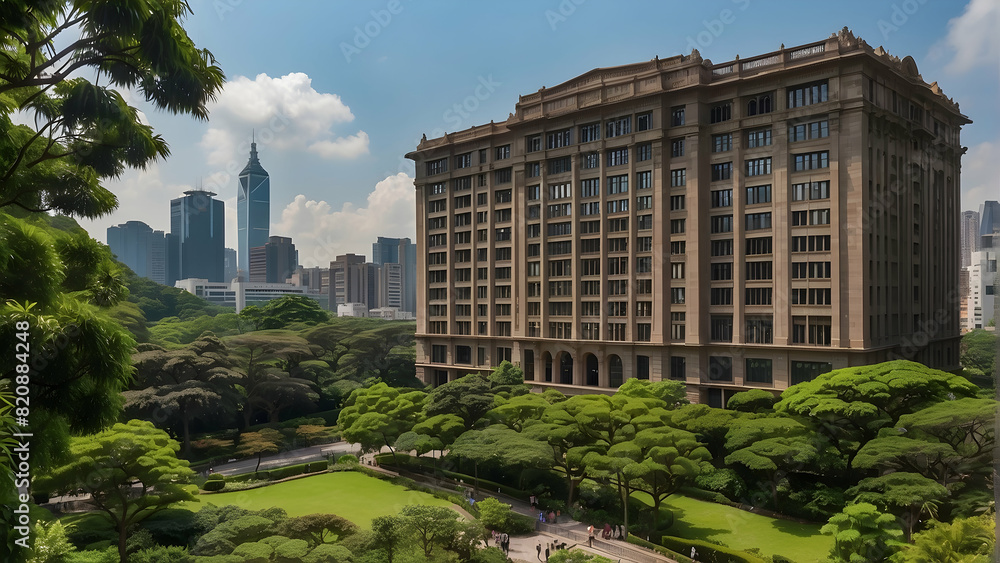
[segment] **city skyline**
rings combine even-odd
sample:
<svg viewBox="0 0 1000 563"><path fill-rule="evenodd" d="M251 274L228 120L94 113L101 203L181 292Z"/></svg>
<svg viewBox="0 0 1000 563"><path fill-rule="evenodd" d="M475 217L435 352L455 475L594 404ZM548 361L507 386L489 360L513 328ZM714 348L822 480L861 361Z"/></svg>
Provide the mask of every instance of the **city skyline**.
<svg viewBox="0 0 1000 563"><path fill-rule="evenodd" d="M413 237L413 171L402 157L420 138L506 118L519 94L564 81L591 69L686 54L696 47L705 58L720 60L778 49L777 38L760 30L776 26L783 27L788 45L826 36L845 25L874 46L883 45L888 52L912 54L922 73L935 78L975 122L962 137L969 149L963 168L963 210L973 210L996 189L988 171L1000 148L995 91L997 38L981 29L996 15L996 3L912 3L851 1L829 5L803 5L784 1L762 5L741 0L678 5L634 4L623 14L619 6L597 2L544 4L513 2L499 7L475 5L463 10L462 18L485 19L497 24L478 32L445 7L404 3L385 25L384 3L330 6L315 2L299 3L294 11L276 4L192 2L191 36L212 50L228 73L228 82L205 125L146 110L146 116L170 144L173 156L143 172L131 172L108 186L121 197L120 211L101 220L81 222L101 241L109 225L140 219L155 229L166 230L166 219L151 212L150 201L186 191L197 178L227 201L228 212L227 241L235 232L236 175L246 160L253 127L272 176L282 179L272 190L271 224L274 232L297 240L303 265L323 265L339 254L362 251L376 236ZM247 43L236 36L263 34L267 26L304 11L317 16L308 20L323 23L322 33L306 29L275 47ZM602 42L607 20L632 15L633 32L629 42ZM539 40L522 46L489 40L506 26L515 26ZM418 59L435 68L432 80L425 77ZM323 50L305 45L315 36L323 37ZM454 41L420 41L423 36L452 36ZM544 63L525 63L544 51ZM392 230L377 230L379 219Z"/></svg>

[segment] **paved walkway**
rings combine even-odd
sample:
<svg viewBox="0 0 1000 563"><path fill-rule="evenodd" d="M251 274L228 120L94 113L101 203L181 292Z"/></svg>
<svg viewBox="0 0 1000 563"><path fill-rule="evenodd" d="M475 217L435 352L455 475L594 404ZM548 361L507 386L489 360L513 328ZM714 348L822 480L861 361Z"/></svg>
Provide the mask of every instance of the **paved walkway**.
<svg viewBox="0 0 1000 563"><path fill-rule="evenodd" d="M676 561L653 551L619 540L601 540L599 530L593 542L593 547L588 547L589 540L588 525L571 519L566 515L561 515L556 523L537 523L538 509L532 508L526 500L517 499L501 493L488 491L480 487L476 500L493 497L511 506L512 510L520 514L536 519L536 532L530 535L511 537L509 558L518 563L544 563L546 547L553 554L557 546L563 546L567 549L578 548L623 563L676 563ZM442 486L443 483L453 484L451 480L432 478L421 474L404 472L404 476L412 478L422 484L450 492L454 492L453 488ZM372 457L371 454L360 457L365 466ZM398 473L376 467L371 468L395 475ZM494 545L491 539L488 545Z"/></svg>

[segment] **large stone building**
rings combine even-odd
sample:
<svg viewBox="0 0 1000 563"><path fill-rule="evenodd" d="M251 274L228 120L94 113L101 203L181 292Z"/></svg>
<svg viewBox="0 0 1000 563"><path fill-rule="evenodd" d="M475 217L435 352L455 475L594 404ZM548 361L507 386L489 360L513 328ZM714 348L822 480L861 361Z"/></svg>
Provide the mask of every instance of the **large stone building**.
<svg viewBox="0 0 1000 563"><path fill-rule="evenodd" d="M911 56L901 60L869 46L845 29L826 40L715 65L697 53L594 71L520 98L508 120L424 140L407 156L416 162L418 269L417 371L425 381L437 384L511 359L537 387L554 387L567 392L613 390L629 377L684 380L690 399L720 406L735 392L749 388L781 389L834 368L905 357L946 369L958 365L958 309L960 128L970 122L938 87L923 81Z"/></svg>

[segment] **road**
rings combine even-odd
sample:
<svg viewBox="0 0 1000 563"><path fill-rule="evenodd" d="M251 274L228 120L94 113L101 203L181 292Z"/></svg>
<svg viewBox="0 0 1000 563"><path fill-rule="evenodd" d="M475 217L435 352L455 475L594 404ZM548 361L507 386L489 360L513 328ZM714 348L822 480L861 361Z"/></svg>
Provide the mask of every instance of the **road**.
<svg viewBox="0 0 1000 563"><path fill-rule="evenodd" d="M260 470L265 470L269 468L323 460L332 453L338 456L347 453L358 454L359 446L340 441L335 443L301 448L262 458L260 465ZM214 472L226 475L240 474L254 471L257 465L256 457L217 465L212 468Z"/></svg>

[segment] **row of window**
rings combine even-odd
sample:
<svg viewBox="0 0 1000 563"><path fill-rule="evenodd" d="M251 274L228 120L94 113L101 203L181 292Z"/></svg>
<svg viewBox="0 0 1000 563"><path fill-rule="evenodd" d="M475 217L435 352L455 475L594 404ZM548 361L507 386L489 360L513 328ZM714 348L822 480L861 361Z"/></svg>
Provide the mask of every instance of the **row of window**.
<svg viewBox="0 0 1000 563"><path fill-rule="evenodd" d="M786 88L788 109L824 102L828 100L828 85L826 81ZM789 136L792 141L828 137L828 122L821 121L791 126ZM632 133L633 116L629 115L606 120L604 124L605 138L612 138ZM769 113L774 110L773 93L758 94L745 101L747 116ZM545 146L548 150L573 145L573 128L569 128L545 134ZM722 102L711 106L708 111L710 124L732 120L732 102ZM580 143L599 140L601 132L600 122L579 126ZM430 176L447 172L449 161L447 157L426 162L426 174ZM635 131L643 131L653 129L652 111L635 115ZM526 137L526 152L536 152L542 149L542 134ZM472 167L472 151L455 156L455 169ZM684 107L671 108L671 126L685 125ZM494 147L494 160L510 159L510 144ZM718 146L713 138L714 153L729 150L721 138ZM683 156L683 139L679 145L672 146L672 155ZM479 164L487 163L488 149L479 149ZM763 145L755 145L748 142L748 147ZM769 145L770 130L767 134ZM731 148L731 136L728 143Z"/></svg>

